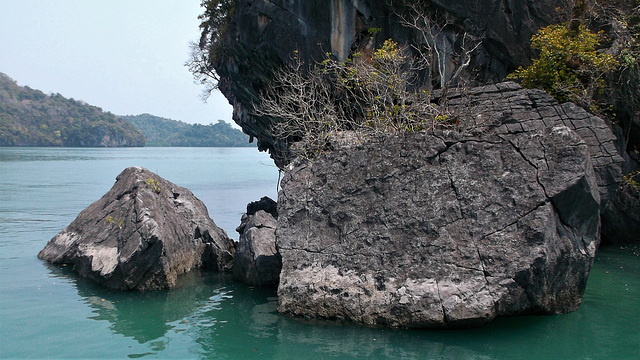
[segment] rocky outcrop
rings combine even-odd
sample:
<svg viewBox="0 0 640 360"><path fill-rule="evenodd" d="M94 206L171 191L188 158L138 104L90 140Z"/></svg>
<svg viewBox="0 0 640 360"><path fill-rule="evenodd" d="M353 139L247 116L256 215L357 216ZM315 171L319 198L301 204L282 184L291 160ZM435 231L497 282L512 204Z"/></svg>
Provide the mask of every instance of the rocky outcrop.
<svg viewBox="0 0 640 360"><path fill-rule="evenodd" d="M601 199L601 212L605 209L616 192L622 177L622 159L616 146L616 137L604 120L571 103L560 104L544 91L535 89L524 89L514 82L504 82L493 85L482 86L460 91L448 92L446 100L447 105L465 125L463 131L474 132L486 132L488 127L493 127L503 121L500 131L509 131L513 133L524 133L562 125L574 130L585 142L588 148L595 174ZM440 92L434 92L436 99L441 96Z"/></svg>
<svg viewBox="0 0 640 360"><path fill-rule="evenodd" d="M603 243L613 244L624 243L636 243L640 242L640 190L630 185L623 185L613 198L608 206L602 219L602 239Z"/></svg>
<svg viewBox="0 0 640 360"><path fill-rule="evenodd" d="M378 47L387 39L391 38L402 44L419 42L419 35L401 25L395 13L402 10L402 6L394 11L386 1L362 0L237 0L235 4L232 21L226 29L223 50L214 65L220 77L219 88L234 106L233 120L250 136L257 138L259 150L270 150L276 164L283 165L282 155L286 150L281 143L275 141L270 131L271 119L252 115L252 108L265 84L271 81L274 71L291 60L294 54L308 64L324 60L327 52L342 61L353 51ZM466 78L477 84L499 81L518 66L528 64L532 54L528 41L538 28L559 20L558 9L565 9L566 3L560 0L538 0L514 1L494 0L474 1L470 0L444 1L431 0L422 2L435 21L447 19L448 25L437 31L435 46L447 57L444 65L446 77L451 77L460 61L454 53L460 53L461 35L466 33L482 41L474 53ZM372 28L381 30L374 35L369 32Z"/></svg>
<svg viewBox="0 0 640 360"><path fill-rule="evenodd" d="M600 194L610 198L611 179L619 176L619 159L609 147L613 137L602 121L571 105L560 105L543 92L523 90L511 82L450 95L450 103L464 127L464 133L448 131L376 136L365 138L339 136L332 145L337 150L325 153L312 161L298 160L284 178L278 202L277 244L283 263L278 292L280 312L297 316L347 319L362 323L409 327L453 327L481 325L500 315L566 313L579 307L599 239Z"/></svg>
<svg viewBox="0 0 640 360"><path fill-rule="evenodd" d="M250 216L254 215L257 211L262 210L266 212L276 219L277 219L278 215L277 210L277 202L267 196L263 196L260 200L252 202L247 205L247 211L245 215Z"/></svg>
<svg viewBox="0 0 640 360"><path fill-rule="evenodd" d="M561 125L567 126L578 133L588 146L601 198L602 240L607 243L626 242L632 232L637 220L632 210L635 199L626 192L618 193L624 162L619 150L616 146L617 139L608 125L600 118L571 103L559 104L545 92L540 90L526 90L512 82L507 82L449 93L446 100L449 106L469 123L469 129L476 127L482 128L496 119L514 117L507 126L510 130L523 132ZM440 92L435 91L435 97L441 96Z"/></svg>
<svg viewBox="0 0 640 360"><path fill-rule="evenodd" d="M234 242L211 219L204 204L187 189L176 185L141 167L129 167L117 176L115 185L102 198L83 210L73 222L48 242L44 249L38 254L38 258L54 263L73 264L73 269L81 275L113 289L128 290L153 290L174 287L178 276L195 268L205 268L221 271L229 270L233 264Z"/></svg>
<svg viewBox="0 0 640 360"><path fill-rule="evenodd" d="M242 216L241 225L236 229L240 236L234 260L233 274L235 278L248 284L261 286L278 284L282 264L280 255L276 248L275 239L275 233L277 222L277 203L268 197L263 197L262 199L247 205L247 213Z"/></svg>
<svg viewBox="0 0 640 360"><path fill-rule="evenodd" d="M234 106L234 119L252 139L257 137L259 150L269 150L277 166L284 167L289 156L287 146L271 136L272 119L253 115L253 104L259 103L259 94L272 79L275 71L283 65L291 61L293 52L308 65L323 60L329 54L336 59L344 59L353 51L369 51L390 38L402 44L419 44L421 40L416 33L400 24L396 12L403 12L402 1L393 2L397 8L392 9L387 2L367 0L307 0L303 1L263 0L238 0L235 6L232 20L223 39L224 48L214 65L220 77L219 88ZM474 52L466 72L460 77L471 84L480 85L499 81L519 66L528 64L533 55L529 46L531 37L540 27L559 22L572 12L566 1L554 0L513 2L498 0L474 1L461 0L453 1L428 0L421 3L435 23L446 21L448 25L436 31L434 45L446 58L441 68L446 78L456 71L456 66L462 62L455 54L460 52L460 34L467 34L480 41L480 45ZM626 148L630 155L628 172L637 169L637 152L633 151L637 130L637 114L627 114L632 120L627 135L619 137L619 149L611 146L612 133L603 122L599 121L596 127L591 127L591 117L574 106L566 104L557 116L542 111L535 118L555 121L566 113L579 113L581 118L568 121L565 125L577 131L588 143L592 154L601 154L593 162L602 196L603 220L608 225L603 228L603 239L607 241L625 236L624 224L636 221L631 217L626 216L624 210L608 205L616 190L620 176L617 170L606 165ZM425 75L425 84L428 88L434 79ZM618 103L616 113L623 113L626 107ZM627 198L616 203L621 205L634 199ZM373 35L369 29L381 30Z"/></svg>

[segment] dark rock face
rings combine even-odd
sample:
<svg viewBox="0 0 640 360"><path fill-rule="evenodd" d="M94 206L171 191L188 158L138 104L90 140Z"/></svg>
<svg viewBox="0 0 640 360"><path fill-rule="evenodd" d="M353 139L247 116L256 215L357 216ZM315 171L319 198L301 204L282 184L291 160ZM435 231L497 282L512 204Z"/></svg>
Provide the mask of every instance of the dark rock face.
<svg viewBox="0 0 640 360"><path fill-rule="evenodd" d="M528 132L535 128L541 129L558 125L565 125L578 133L588 146L601 198L602 238L605 243L614 243L624 240L631 234L636 220L629 211L635 199L625 197L625 193L617 194L622 175L623 160L616 146L617 139L607 124L600 118L591 114L571 103L559 104L550 96L541 90L524 90L514 83L507 82L494 85L472 88L467 91L448 94L448 104L463 114L480 114L477 118L471 122L473 127L475 123L482 125L489 124L497 118L514 117L506 126L512 131Z"/></svg>
<svg viewBox="0 0 640 360"><path fill-rule="evenodd" d="M79 214L71 224L49 241L38 257L49 262L73 264L73 268L82 276L92 279L110 288L125 290L153 290L173 287L178 276L193 269L202 267L220 271L231 269L235 248L234 243L211 219L204 204L187 189L176 185L141 167L131 167L126 169L116 178L116 182L110 191Z"/></svg>
<svg viewBox="0 0 640 360"><path fill-rule="evenodd" d="M352 52L364 47L378 47L389 37L400 43L416 43L420 36L401 25L392 8L385 1L363 0L237 0L235 6L234 17L227 31L223 54L214 66L220 76L219 88L234 106L234 120L248 134L258 139L259 150L269 150L277 164L282 165L283 146L274 140L270 132L271 119L252 115L252 105L258 102L258 96L265 83L269 83L275 70L291 60L294 50L299 51L296 55L309 64L324 60L326 51L342 61ZM468 0L446 1L431 0L422 2L434 16L449 19L450 25L439 32L436 45L447 55L446 76L452 75L459 60L452 52L459 44L459 36L465 32L483 41L473 58L466 78L477 84L499 81L518 66L528 64L532 54L528 41L538 28L559 20L558 9L567 5L561 0L530 0L518 1L490 0L476 1ZM367 31L371 28L380 28L380 32L371 40Z"/></svg>
<svg viewBox="0 0 640 360"><path fill-rule="evenodd" d="M388 135L362 139L336 138L333 150L310 162L298 160L283 179L278 204L277 244L283 263L278 292L280 312L298 316L348 319L362 323L409 327L460 327L481 325L500 315L566 313L579 307L599 239L601 193L608 197L608 175L619 171L619 158L607 152L609 135L602 121L570 105L559 105L543 92L523 90L511 82L452 95L451 104L465 110L459 114L469 126L464 133L444 132ZM584 140L578 134L589 131ZM599 167L600 175L594 174L594 167Z"/></svg>
<svg viewBox="0 0 640 360"><path fill-rule="evenodd" d="M277 210L277 202L270 198L266 196L260 199L260 200L252 202L247 205L247 210L246 214L250 216L255 214L257 211L262 210L268 213L277 219L278 215Z"/></svg>
<svg viewBox="0 0 640 360"><path fill-rule="evenodd" d="M247 213L243 215L240 226L236 230L240 235L239 241L235 255L233 273L234 277L248 284L261 286L278 284L282 264L280 255L276 248L275 239L275 234L277 222L276 202L266 196L259 201L250 203L247 207Z"/></svg>
<svg viewBox="0 0 640 360"><path fill-rule="evenodd" d="M602 219L602 241L610 244L625 243L636 243L640 242L640 193L628 186L623 186L615 195L608 206Z"/></svg>

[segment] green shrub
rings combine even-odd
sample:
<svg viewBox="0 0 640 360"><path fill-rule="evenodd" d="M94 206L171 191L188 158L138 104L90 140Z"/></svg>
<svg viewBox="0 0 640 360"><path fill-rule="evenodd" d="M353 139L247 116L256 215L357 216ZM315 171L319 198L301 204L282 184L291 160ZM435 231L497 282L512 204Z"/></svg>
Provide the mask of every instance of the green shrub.
<svg viewBox="0 0 640 360"><path fill-rule="evenodd" d="M597 112L598 108L593 98L602 90L605 84L604 79L605 74L614 70L618 65L618 61L610 54L600 53L596 50L599 44L599 34L593 33L585 25L580 25L576 31L571 31L567 23L558 25L551 25L540 29L531 39L533 49L539 50L539 55L530 66L525 68L521 67L507 77L519 80L525 88L542 88L561 102L573 102L590 110Z"/></svg>
<svg viewBox="0 0 640 360"><path fill-rule="evenodd" d="M622 188L625 188L636 194L640 194L640 170L638 171L632 172L623 176L623 179L621 184Z"/></svg>

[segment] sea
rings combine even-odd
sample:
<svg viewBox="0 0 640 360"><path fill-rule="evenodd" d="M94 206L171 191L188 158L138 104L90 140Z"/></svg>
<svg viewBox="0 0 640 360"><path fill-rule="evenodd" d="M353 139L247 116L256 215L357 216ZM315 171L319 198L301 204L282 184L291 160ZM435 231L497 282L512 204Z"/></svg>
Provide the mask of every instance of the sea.
<svg viewBox="0 0 640 360"><path fill-rule="evenodd" d="M211 218L234 239L239 238L235 230L248 203L267 195L276 200L279 174L268 155L249 148L0 148L0 358L35 359L125 359L129 358L168 359L640 359L640 247L630 245L603 247L598 251L581 307L573 313L554 316L524 316L499 318L483 328L460 330L417 330L359 326L348 322L295 319L277 314L277 290L238 284L225 275L195 271L181 277L177 289L151 292L110 291L74 274L69 267L49 264L37 258L37 254L53 236L69 224L78 213L109 190L120 172L130 166L142 166L179 185L188 188L207 205Z"/></svg>

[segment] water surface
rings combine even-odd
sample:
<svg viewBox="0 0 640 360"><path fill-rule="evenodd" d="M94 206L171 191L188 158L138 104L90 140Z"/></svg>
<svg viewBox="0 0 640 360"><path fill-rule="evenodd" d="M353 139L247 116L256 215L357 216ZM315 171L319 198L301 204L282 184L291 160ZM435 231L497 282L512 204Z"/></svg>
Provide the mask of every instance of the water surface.
<svg viewBox="0 0 640 360"><path fill-rule="evenodd" d="M189 188L206 204L214 221L236 239L235 229L248 203L266 195L275 199L278 174L267 155L252 148L148 148L114 149L0 148L0 358L168 358L241 359L640 359L640 250L636 247L601 249L590 277L583 303L578 311L567 315L502 318L481 329L441 331L370 328L329 321L306 322L279 316L276 311L277 301L274 290L248 287L216 274L194 272L180 279L181 286L175 290L143 293L108 291L74 275L67 267L46 264L35 257L47 241L74 219L78 213L109 190L118 174L127 166L143 166L177 184Z"/></svg>

